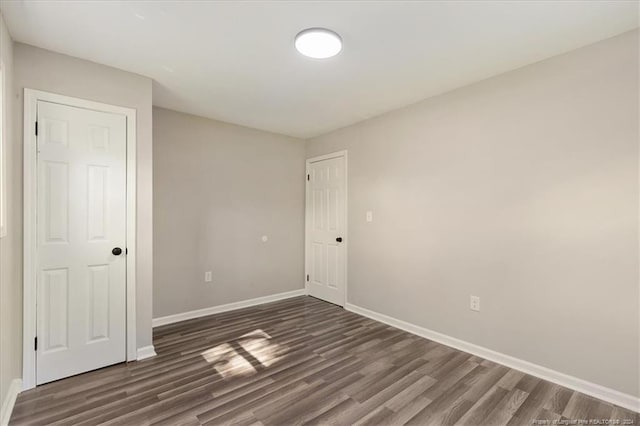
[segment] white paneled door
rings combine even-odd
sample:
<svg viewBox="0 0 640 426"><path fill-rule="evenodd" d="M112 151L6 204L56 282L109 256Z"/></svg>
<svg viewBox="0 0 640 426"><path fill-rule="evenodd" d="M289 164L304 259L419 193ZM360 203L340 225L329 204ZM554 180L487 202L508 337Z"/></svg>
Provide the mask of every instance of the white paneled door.
<svg viewBox="0 0 640 426"><path fill-rule="evenodd" d="M341 306L345 304L346 268L346 155L342 153L334 157L330 156L308 161L307 170L306 221L307 225L306 238L307 287L310 295Z"/></svg>
<svg viewBox="0 0 640 426"><path fill-rule="evenodd" d="M37 385L126 360L126 116L96 111L53 103L37 101L37 167L38 171L37 196L37 332L36 367Z"/></svg>

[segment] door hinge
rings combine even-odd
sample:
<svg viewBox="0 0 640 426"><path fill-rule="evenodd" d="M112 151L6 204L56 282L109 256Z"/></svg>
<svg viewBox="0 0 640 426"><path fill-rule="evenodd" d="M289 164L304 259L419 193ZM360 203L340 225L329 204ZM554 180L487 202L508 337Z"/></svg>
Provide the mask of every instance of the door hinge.
<svg viewBox="0 0 640 426"><path fill-rule="evenodd" d="M36 148L36 155L39 154L40 150L39 147L40 143L38 136L38 121L35 121L35 130L36 142L35 140Z"/></svg>
<svg viewBox="0 0 640 426"><path fill-rule="evenodd" d="M308 273L306 276L306 281L308 282L310 278Z"/></svg>
<svg viewBox="0 0 640 426"><path fill-rule="evenodd" d="M38 343L37 338L36 336L34 339L34 350L37 351L38 347Z"/></svg>

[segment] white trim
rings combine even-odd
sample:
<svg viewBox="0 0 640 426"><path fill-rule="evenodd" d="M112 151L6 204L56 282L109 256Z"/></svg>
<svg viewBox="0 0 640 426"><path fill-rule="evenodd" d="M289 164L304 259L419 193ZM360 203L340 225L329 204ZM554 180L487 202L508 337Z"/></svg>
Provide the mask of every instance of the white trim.
<svg viewBox="0 0 640 426"><path fill-rule="evenodd" d="M153 345L149 345L138 349L137 351L137 355L136 360L139 361L156 356L157 355L155 351L155 349Z"/></svg>
<svg viewBox="0 0 640 426"><path fill-rule="evenodd" d="M18 395L22 389L22 379L13 379L10 383L7 393L1 407L0 412L0 426L7 426L11 417L12 412L15 404L16 399Z"/></svg>
<svg viewBox="0 0 640 426"><path fill-rule="evenodd" d="M345 157L346 159L348 152L347 150L340 150L342 151L338 151L327 154L322 155L306 159L306 163L308 164L334 158Z"/></svg>
<svg viewBox="0 0 640 426"><path fill-rule="evenodd" d="M636 276L640 277L640 238L637 239L638 247L638 260L637 258L638 275ZM640 167L638 170L638 188L640 189ZM636 379L640 385L640 370L639 368ZM640 198L639 196L637 206L639 210L636 211L640 213ZM637 319L639 330L640 328L640 315L638 315ZM639 213L637 218L639 228L640 230L640 215ZM638 293L638 306L640 306L640 290ZM637 284L636 288L640 288L640 279ZM638 157L636 160L640 163L640 151ZM640 122L640 114L638 114L638 119ZM640 408L636 411L640 412ZM639 194L640 196L640 190Z"/></svg>
<svg viewBox="0 0 640 426"><path fill-rule="evenodd" d="M344 249L344 281L343 302L341 306L346 306L348 299L348 246L349 242L348 231L348 191L348 150L342 150L306 159L305 176L305 225L304 254L304 260L305 264L303 280L307 296L309 293L309 283L306 279L308 273L308 253L307 246L309 231L309 212L307 211L308 197L309 196L308 189L309 182L307 178L309 171L310 164L325 160L342 157L344 158L345 184L344 192L345 202L345 225L343 241Z"/></svg>
<svg viewBox="0 0 640 426"><path fill-rule="evenodd" d="M136 130L137 126L137 119L136 110L127 108L129 112L126 114L127 128L127 139L126 190L127 194L126 205L127 212L126 221L126 259L127 263L126 274L126 312L127 318L126 355L127 361L132 361L137 358L137 337L136 314L136 286L137 264L137 156Z"/></svg>
<svg viewBox="0 0 640 426"><path fill-rule="evenodd" d="M183 321L202 317L210 315L239 309L268 303L300 296L306 295L306 291L302 289L270 295L227 304L210 307L192 311L152 319L153 328L157 327Z"/></svg>
<svg viewBox="0 0 640 426"><path fill-rule="evenodd" d="M7 181L8 177L7 168L7 150L9 136L8 131L9 120L7 96L13 91L6 89L6 71L4 63L0 57L0 148L0 239L7 236L8 221L7 214L8 192Z"/></svg>
<svg viewBox="0 0 640 426"><path fill-rule="evenodd" d="M137 359L136 330L136 168L136 109L117 106L41 91L24 88L24 158L23 183L24 187L23 212L23 230L24 234L23 251L23 390L31 389L36 386L36 358L33 346L36 333L36 311L35 307L36 295L36 211L37 201L36 197L37 183L36 154L36 140L34 132L38 101L44 101L126 116L127 128L127 228L126 233L128 253L126 259L127 294L126 323L127 339L126 360L132 361Z"/></svg>
<svg viewBox="0 0 640 426"><path fill-rule="evenodd" d="M514 357L422 327L355 305L347 303L344 309L389 325L416 335L483 358L492 361L568 388L620 406L628 409L640 412L640 398L572 376Z"/></svg>

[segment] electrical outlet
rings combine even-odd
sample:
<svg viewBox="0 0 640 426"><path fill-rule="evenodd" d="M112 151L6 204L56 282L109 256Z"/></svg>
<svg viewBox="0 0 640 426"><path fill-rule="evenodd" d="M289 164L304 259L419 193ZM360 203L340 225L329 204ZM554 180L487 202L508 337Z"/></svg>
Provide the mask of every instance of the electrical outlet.
<svg viewBox="0 0 640 426"><path fill-rule="evenodd" d="M212 282L212 271L206 271L205 274L205 282Z"/></svg>
<svg viewBox="0 0 640 426"><path fill-rule="evenodd" d="M371 211L367 211L366 214L366 222L372 222L373 220L373 212Z"/></svg>
<svg viewBox="0 0 640 426"><path fill-rule="evenodd" d="M477 296L470 295L470 309L474 311L480 311L480 298Z"/></svg>

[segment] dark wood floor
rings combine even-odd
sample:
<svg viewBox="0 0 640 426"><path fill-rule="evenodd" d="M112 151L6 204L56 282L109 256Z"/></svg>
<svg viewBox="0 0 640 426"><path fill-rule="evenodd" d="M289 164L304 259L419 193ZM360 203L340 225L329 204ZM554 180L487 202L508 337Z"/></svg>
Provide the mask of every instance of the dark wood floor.
<svg viewBox="0 0 640 426"><path fill-rule="evenodd" d="M492 425L510 424L531 425L533 420L586 419L627 419L638 425L637 414L508 368L407 333L310 297L293 299L156 328L154 332L154 343L158 356L144 361L118 365L48 384L19 395L10 424L188 424L237 424L256 425L329 424L412 425L443 424Z"/></svg>

